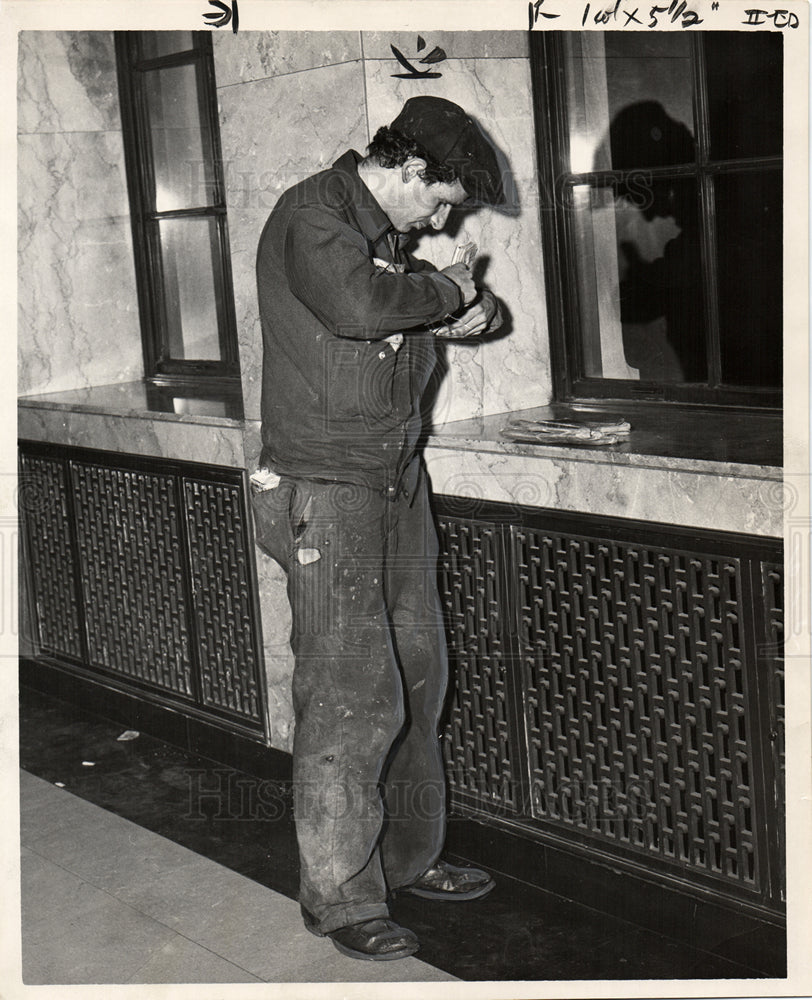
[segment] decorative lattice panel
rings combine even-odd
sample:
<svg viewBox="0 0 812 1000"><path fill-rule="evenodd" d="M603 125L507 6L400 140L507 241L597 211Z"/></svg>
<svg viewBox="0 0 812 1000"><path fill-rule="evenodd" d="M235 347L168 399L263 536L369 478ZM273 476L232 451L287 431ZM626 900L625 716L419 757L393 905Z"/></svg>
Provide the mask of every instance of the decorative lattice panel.
<svg viewBox="0 0 812 1000"><path fill-rule="evenodd" d="M74 558L70 540L68 498L63 465L57 461L37 456L21 456L18 494L20 517L24 532L35 615L38 642L43 652L66 655L76 659L82 658L82 632Z"/></svg>
<svg viewBox="0 0 812 1000"><path fill-rule="evenodd" d="M782 856L785 839L785 811L786 807L785 788L785 721L784 666L784 613L783 566L775 563L761 563L761 579L765 618L765 646L760 651L760 661L765 664L770 688L770 720L775 778L774 789L775 814L779 827L778 839ZM784 867L782 862L779 883L780 898L785 899Z"/></svg>
<svg viewBox="0 0 812 1000"><path fill-rule="evenodd" d="M184 479L184 487L193 587L193 608L196 617L200 655L201 694L204 703L241 714L257 721L261 721L257 666L252 626L252 607L247 556L246 525L238 489L227 485Z"/></svg>
<svg viewBox="0 0 812 1000"><path fill-rule="evenodd" d="M182 564L183 560L177 492L173 476L76 462L72 466L75 495L76 529L81 566L90 664L135 679L177 695L193 696L191 664Z"/></svg>
<svg viewBox="0 0 812 1000"><path fill-rule="evenodd" d="M452 800L478 804L488 809L499 808L512 813L517 809L514 750L510 737L510 708L507 689L505 640L502 633L507 624L503 604L499 596L502 567L501 534L492 526L444 517L439 525L442 552L440 578L441 596L445 604L451 665L451 696L443 737L448 778Z"/></svg>
<svg viewBox="0 0 812 1000"><path fill-rule="evenodd" d="M752 727L742 652L742 616L739 561L559 533L514 529L514 557L521 581L520 602L522 677L533 817L545 826L571 832L610 851L643 855L749 889L759 889L754 812Z"/></svg>

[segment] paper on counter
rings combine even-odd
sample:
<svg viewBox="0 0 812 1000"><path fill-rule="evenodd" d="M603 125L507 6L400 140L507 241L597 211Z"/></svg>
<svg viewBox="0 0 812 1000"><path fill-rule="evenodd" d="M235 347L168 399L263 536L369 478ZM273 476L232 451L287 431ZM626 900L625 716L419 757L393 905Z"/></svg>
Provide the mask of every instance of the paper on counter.
<svg viewBox="0 0 812 1000"><path fill-rule="evenodd" d="M535 421L516 418L508 422L501 432L502 436L514 441L544 444L563 443L592 446L617 444L628 440L631 428L629 422L621 419L609 421L541 420Z"/></svg>

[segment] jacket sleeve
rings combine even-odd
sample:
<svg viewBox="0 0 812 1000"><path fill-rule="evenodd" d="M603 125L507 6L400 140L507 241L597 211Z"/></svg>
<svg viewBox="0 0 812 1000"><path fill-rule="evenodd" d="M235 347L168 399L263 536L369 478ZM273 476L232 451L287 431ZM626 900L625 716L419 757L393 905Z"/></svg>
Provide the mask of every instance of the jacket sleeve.
<svg viewBox="0 0 812 1000"><path fill-rule="evenodd" d="M486 289L482 293L483 298L487 296L492 302L495 311L488 325L483 333L489 334L495 332L500 329L503 324L504 319L501 307L500 301L490 290Z"/></svg>
<svg viewBox="0 0 812 1000"><path fill-rule="evenodd" d="M390 273L376 266L370 258L364 237L345 222L338 213L322 206L302 205L292 213L286 230L284 266L289 285L294 294L334 335L367 340L381 339L395 331L407 332L439 321L456 310L461 304L461 294L457 285L440 273L427 270L403 274Z"/></svg>
<svg viewBox="0 0 812 1000"><path fill-rule="evenodd" d="M483 288L479 294L483 299L487 297L492 303L495 312L483 333L493 333L500 329L504 322L504 318L501 306L500 301L489 289ZM415 257L410 254L408 256L411 270L417 272L428 273L437 272L435 265L430 262ZM461 311L464 307L460 305L457 311Z"/></svg>

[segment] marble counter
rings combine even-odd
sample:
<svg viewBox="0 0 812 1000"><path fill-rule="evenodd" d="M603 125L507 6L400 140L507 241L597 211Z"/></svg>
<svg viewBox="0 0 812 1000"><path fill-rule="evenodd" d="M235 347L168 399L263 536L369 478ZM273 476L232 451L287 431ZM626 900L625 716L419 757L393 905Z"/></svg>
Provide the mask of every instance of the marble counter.
<svg viewBox="0 0 812 1000"><path fill-rule="evenodd" d="M18 401L18 437L22 439L232 467L244 467L242 406L230 396L185 397L164 389L154 389L141 382L127 382L105 386L20 397Z"/></svg>
<svg viewBox="0 0 812 1000"><path fill-rule="evenodd" d="M427 440L426 457L435 493L715 530L776 537L782 534L784 513L793 502L794 488L781 469L782 427L777 415L677 413L642 404L623 412L633 426L629 440L619 445L598 448L527 444L507 440L501 432L512 415L530 419L572 416L577 411L565 406L546 407L452 422L435 429ZM259 421L244 420L240 403L229 397L191 398L148 387L138 382L19 398L19 438L234 467L254 467L259 449ZM602 410L601 416L619 416L616 411Z"/></svg>
<svg viewBox="0 0 812 1000"><path fill-rule="evenodd" d="M507 413L445 424L428 437L426 458L435 492L449 495L708 529L776 537L782 535L784 514L796 493L782 471L782 429L780 416L743 414L711 415L689 411L664 413L655 407L639 406L623 413L605 410L591 414L578 410L582 416L625 416L633 426L629 440L615 446L601 447L517 443L506 439L501 432L514 413ZM519 415L526 419L574 416L574 409L560 406L525 410Z"/></svg>

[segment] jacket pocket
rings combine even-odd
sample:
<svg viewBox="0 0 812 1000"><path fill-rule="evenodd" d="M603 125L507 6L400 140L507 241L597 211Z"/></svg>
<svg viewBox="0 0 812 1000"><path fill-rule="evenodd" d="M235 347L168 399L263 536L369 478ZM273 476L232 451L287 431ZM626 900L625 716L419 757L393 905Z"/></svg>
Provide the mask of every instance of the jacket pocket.
<svg viewBox="0 0 812 1000"><path fill-rule="evenodd" d="M327 396L326 401L328 422L363 419L369 420L371 430L381 421L392 417L395 407L394 390L398 368L399 356L392 344L385 341L362 342L347 340L343 341L335 340L333 344L327 369Z"/></svg>

